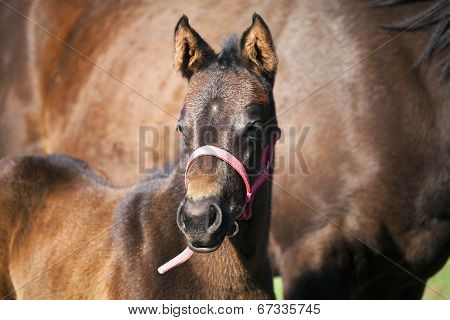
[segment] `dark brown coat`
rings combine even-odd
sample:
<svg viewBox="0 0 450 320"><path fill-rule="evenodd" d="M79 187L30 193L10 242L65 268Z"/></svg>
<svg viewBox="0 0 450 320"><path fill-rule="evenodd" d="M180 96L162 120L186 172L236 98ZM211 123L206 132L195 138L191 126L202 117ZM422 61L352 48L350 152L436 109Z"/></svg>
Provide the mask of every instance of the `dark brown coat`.
<svg viewBox="0 0 450 320"><path fill-rule="evenodd" d="M264 2L248 0L238 2L167 2L162 6L143 1L103 3L92 1L11 1L17 9L116 76L171 114L177 115L182 101L184 86L171 67L172 42L170 21L175 21L183 13L188 14L212 45L219 45L221 36L243 28L252 12L257 11L267 19L277 44L279 60L277 83L274 92L281 114L278 121L284 132L278 148L274 190L274 216L271 233L273 261L284 280L285 297L394 298L421 296L424 284L376 253L373 248L425 281L445 263L449 255L450 123L450 114L448 82L441 81L442 61L448 57L448 47L434 53L431 60L413 67L429 41L433 28L422 28L422 32L406 32L402 34L382 26L420 15L437 2L420 1L400 6L379 7L372 1L347 0L293 1ZM0 91L2 155L22 154L31 151L61 152L78 157L103 170L116 182L133 183L138 180L140 163L137 140L139 125L150 124L158 128L168 125L172 133L177 122L134 91L90 63L7 8L2 6L2 67ZM161 140L153 144L145 168L175 157L166 148L168 135L165 130ZM305 128L311 128L303 144L300 137ZM439 10L433 17L444 16L447 11Z"/></svg>

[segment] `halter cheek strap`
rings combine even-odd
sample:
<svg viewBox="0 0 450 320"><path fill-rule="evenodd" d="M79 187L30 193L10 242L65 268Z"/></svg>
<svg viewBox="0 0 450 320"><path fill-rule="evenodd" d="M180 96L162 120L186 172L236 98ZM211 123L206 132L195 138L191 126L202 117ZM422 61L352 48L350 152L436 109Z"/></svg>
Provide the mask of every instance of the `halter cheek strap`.
<svg viewBox="0 0 450 320"><path fill-rule="evenodd" d="M210 145L206 145L198 148L192 153L188 160L185 171L185 184L188 185L188 173L194 161L200 157L205 156L213 156L222 160L232 167L240 176L245 184L246 191L244 207L238 219L245 220L249 220L252 215L252 205L256 193L267 179L273 163L274 151L274 146L276 142L280 137L279 128L276 135L265 147L261 161L261 170L258 177L251 186L247 172L243 164L234 156L229 152L221 148ZM159 274L163 274L188 260L192 256L193 252L190 248L186 248L183 252L159 268L158 269Z"/></svg>

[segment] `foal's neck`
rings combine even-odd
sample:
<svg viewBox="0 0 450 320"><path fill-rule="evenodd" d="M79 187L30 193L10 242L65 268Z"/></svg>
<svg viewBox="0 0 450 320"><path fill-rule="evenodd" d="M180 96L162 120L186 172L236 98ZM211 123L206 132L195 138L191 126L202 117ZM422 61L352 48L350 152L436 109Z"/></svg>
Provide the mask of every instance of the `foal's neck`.
<svg viewBox="0 0 450 320"><path fill-rule="evenodd" d="M226 237L219 249L211 253L195 253L188 261L163 275L157 273L157 268L185 248L186 240L176 224L176 211L185 194L183 168L185 167L181 165L174 169L169 177L161 179L153 179L139 186L119 207L116 214L117 229L114 236L117 242L117 251L121 264L115 268L122 275L123 283L113 286L124 293L118 296L133 299L149 298L168 299L260 299L273 298L272 276L267 255L267 247L270 218L270 205L271 187L270 180L266 181L256 195L253 204L253 217L247 221L239 221L240 231L234 238Z"/></svg>

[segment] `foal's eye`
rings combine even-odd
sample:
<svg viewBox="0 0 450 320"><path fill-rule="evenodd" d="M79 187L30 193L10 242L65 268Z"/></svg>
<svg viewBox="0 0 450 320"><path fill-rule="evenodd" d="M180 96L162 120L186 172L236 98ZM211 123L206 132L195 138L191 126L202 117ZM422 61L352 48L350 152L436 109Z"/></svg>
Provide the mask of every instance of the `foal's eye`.
<svg viewBox="0 0 450 320"><path fill-rule="evenodd" d="M245 136L251 138L257 138L261 130L261 124L259 121L255 121L255 122L248 124L245 131Z"/></svg>
<svg viewBox="0 0 450 320"><path fill-rule="evenodd" d="M184 137L185 133L183 131L183 127L179 124L178 123L176 130L179 131Z"/></svg>

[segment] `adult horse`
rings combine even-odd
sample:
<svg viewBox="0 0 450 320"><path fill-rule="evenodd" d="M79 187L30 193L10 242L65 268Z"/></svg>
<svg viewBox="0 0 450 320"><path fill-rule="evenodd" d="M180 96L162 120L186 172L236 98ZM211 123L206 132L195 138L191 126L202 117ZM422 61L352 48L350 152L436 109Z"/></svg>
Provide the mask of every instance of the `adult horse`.
<svg viewBox="0 0 450 320"><path fill-rule="evenodd" d="M446 2L380 1L384 5L411 2L400 6L378 7L375 2L350 0L326 1L280 1L275 11L271 2L242 1L237 4L222 2L192 4L169 2L161 6L142 2L105 4L93 1L12 3L13 9L3 6L2 21L17 28L2 28L3 63L2 82L2 139L7 139L2 148L8 154L32 150L60 151L81 158L97 167L104 168L115 182L131 182L138 178L138 126L148 124L160 128L168 124L175 128L176 120L159 108L176 115L180 105L183 87L168 67L169 39L160 36L169 33L166 22L185 12L194 18L200 29L214 45L218 43L217 35L233 31L244 24L250 12L257 11L267 18L276 39L280 60L277 86L274 93L281 110L280 127L285 131L279 147L275 178L272 244L274 261L282 275L286 297L390 298L421 297L425 280L440 268L449 255L448 191L449 187L449 105L448 82L440 80L446 65L438 62L446 56L448 9ZM392 30L382 27L418 15L408 23L425 31L421 33L404 32L400 35ZM424 50L427 64L413 65ZM311 128L305 142L301 133L301 128ZM166 143L159 143L153 150L161 151ZM156 106L141 96L150 97ZM30 21L25 20L16 11L24 14Z"/></svg>
<svg viewBox="0 0 450 320"><path fill-rule="evenodd" d="M19 157L2 163L0 171L0 215L1 239L0 292L3 297L58 299L93 299L97 298L158 299L180 298L187 299L253 299L274 298L267 249L270 217L271 177L275 140L279 134L272 91L277 63L270 32L263 20L255 14L251 25L240 38L229 38L219 55L189 25L186 15L182 17L175 30L175 67L190 81L179 123L180 132L184 136L185 150L169 176L146 179L134 188L117 188L95 174L83 162L61 155ZM190 250L203 253L193 255L189 261L173 270L163 267L160 275L156 270L164 261L182 251L187 240Z"/></svg>

